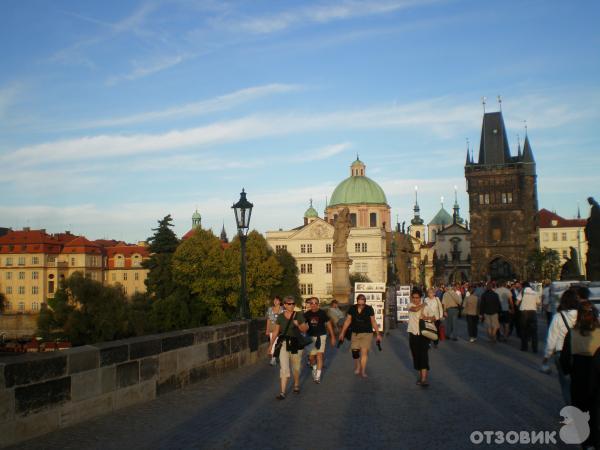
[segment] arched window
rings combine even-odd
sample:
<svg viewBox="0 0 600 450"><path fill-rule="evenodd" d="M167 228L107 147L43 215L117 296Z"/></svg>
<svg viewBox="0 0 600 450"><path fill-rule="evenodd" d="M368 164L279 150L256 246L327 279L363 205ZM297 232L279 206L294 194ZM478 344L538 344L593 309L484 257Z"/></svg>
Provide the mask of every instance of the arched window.
<svg viewBox="0 0 600 450"><path fill-rule="evenodd" d="M415 235L417 239L420 239L421 238L421 234L420 231L416 231Z"/></svg>
<svg viewBox="0 0 600 450"><path fill-rule="evenodd" d="M371 214L370 212L370 227L377 227L377 213L372 212Z"/></svg>

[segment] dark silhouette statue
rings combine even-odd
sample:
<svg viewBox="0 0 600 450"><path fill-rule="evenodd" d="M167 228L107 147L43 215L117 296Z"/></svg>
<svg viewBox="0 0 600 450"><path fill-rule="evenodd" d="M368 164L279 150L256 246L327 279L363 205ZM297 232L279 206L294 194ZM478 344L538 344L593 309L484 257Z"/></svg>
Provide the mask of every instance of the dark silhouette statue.
<svg viewBox="0 0 600 450"><path fill-rule="evenodd" d="M577 280L582 278L579 267L577 250L573 247L570 247L570 258L566 258L566 261L563 265L561 269L560 278L562 280Z"/></svg>
<svg viewBox="0 0 600 450"><path fill-rule="evenodd" d="M600 205L595 201L593 197L589 197L588 202L591 207L590 214L585 227L585 234L588 245L587 259L586 263L587 279L593 281L600 281Z"/></svg>

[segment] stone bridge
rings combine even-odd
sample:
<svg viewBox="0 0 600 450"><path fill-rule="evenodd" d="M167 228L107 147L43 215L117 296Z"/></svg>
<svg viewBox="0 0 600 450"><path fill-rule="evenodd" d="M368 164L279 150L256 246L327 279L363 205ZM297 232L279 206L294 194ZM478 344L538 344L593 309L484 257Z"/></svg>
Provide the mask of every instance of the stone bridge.
<svg viewBox="0 0 600 450"><path fill-rule="evenodd" d="M278 369L268 365L264 343L259 347L261 329L243 322L223 326L191 330L70 350L42 359L0 363L0 438L4 445L20 443L14 449L107 449L286 448L319 449L346 448L445 448L486 447L485 442L474 446L469 436L486 431L546 432L556 440L539 448L566 448L559 438L561 398L555 374L547 375L538 372L541 356L519 351L519 342L513 336L508 343L489 344L485 338L469 344L464 328L459 342L445 341L430 351L430 387L418 387L409 352L405 326L391 331L383 340L383 351L371 351L368 380L353 375L348 343L338 350L328 347L322 383L313 384L308 368L303 367L301 393L277 402ZM546 328L540 319L540 329Z"/></svg>

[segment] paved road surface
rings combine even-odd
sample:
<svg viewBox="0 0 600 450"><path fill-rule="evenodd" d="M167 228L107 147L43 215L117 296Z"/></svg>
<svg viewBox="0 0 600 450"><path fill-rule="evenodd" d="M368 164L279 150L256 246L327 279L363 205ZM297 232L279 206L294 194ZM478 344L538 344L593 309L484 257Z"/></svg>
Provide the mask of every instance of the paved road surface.
<svg viewBox="0 0 600 450"><path fill-rule="evenodd" d="M382 352L372 351L369 363L369 380L353 376L348 344L337 351L328 347L327 365L321 385L314 384L307 369L303 371L302 392L298 396L290 393L284 401L274 400L278 390L278 370L264 363L236 370L217 379L213 379L161 397L152 402L123 409L109 415L26 442L20 449L216 449L239 448L335 449L354 448L391 449L398 448L457 449L487 446L471 444L469 437L472 431L557 431L556 440L561 442L558 436L561 402L558 383L554 375L546 375L537 371L541 356L520 352L517 338L511 338L508 343L489 344L484 337L474 344L465 340L466 332L462 319L459 326L462 338L457 342L443 341L437 350L430 350L430 388L416 387L416 373L412 367L405 328L394 330L384 339ZM559 444L544 448L561 448Z"/></svg>

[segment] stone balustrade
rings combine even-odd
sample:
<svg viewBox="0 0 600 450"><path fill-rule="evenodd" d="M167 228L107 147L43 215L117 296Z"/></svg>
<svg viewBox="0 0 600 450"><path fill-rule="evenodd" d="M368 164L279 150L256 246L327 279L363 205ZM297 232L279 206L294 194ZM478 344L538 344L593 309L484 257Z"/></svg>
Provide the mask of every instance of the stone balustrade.
<svg viewBox="0 0 600 450"><path fill-rule="evenodd" d="M17 443L134 404L147 401L184 386L241 366L254 363L265 355L267 343L264 336L264 319L248 322L235 322L217 326L197 328L78 347L56 352L28 354L0 359L0 447Z"/></svg>

